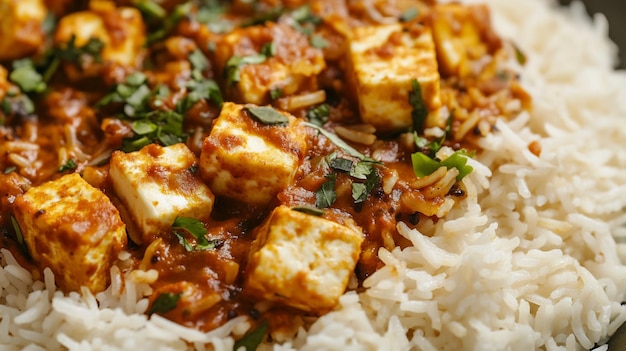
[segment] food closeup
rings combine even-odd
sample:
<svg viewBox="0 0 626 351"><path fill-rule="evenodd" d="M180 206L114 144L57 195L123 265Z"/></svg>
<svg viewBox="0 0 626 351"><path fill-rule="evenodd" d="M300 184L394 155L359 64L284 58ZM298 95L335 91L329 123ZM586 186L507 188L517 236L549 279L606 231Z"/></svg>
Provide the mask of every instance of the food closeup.
<svg viewBox="0 0 626 351"><path fill-rule="evenodd" d="M589 18L580 2L563 8L551 0L493 0L452 2L429 0L0 0L0 350L606 350L609 338L626 319L626 125L626 73L614 70L617 54L604 17Z"/></svg>

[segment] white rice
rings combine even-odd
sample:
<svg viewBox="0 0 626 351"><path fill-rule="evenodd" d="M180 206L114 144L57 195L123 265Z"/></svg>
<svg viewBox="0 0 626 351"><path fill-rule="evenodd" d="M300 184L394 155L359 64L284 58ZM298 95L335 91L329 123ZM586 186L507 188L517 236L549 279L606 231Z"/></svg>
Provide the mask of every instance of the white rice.
<svg viewBox="0 0 626 351"><path fill-rule="evenodd" d="M294 339L281 345L263 345L263 349L295 350L584 350L604 343L626 318L626 307L619 304L626 299L626 205L626 72L612 71L616 50L607 37L607 22L601 15L590 21L579 3L563 11L547 0L489 0L498 33L513 40L527 53L528 61L522 77L524 85L533 96L534 110L508 122L498 122L498 131L481 141L485 152L470 162L476 171L464 180L469 198L453 208L444 221L425 223L421 233L401 225L398 230L414 245L405 249L380 250L379 255L386 265L363 283L368 289L362 293L346 292L336 310L314 321L306 330L302 327ZM64 296L55 290L52 274L46 270L43 282L34 281L27 271L18 266L8 250L1 250L0 287L0 350L173 350L196 349L233 350L232 332L243 334L248 324L242 316L207 334L175 324L155 315L149 320L145 315L149 286L128 279L123 287L120 270L113 270L110 289L94 297L85 291ZM528 144L537 140L543 149L539 158L528 151Z"/></svg>

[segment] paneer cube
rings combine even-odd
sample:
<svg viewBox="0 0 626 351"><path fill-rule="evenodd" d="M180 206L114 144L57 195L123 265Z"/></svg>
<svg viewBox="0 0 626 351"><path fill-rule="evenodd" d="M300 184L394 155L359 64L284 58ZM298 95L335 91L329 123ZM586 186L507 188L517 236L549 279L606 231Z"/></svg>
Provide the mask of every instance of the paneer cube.
<svg viewBox="0 0 626 351"><path fill-rule="evenodd" d="M380 132L390 132L405 129L411 126L413 122L411 114L413 108L409 102L409 93L412 89L412 80L417 79L420 83L423 99L430 112L438 110L441 105L439 83L440 79L432 36L430 30L425 28L419 33L405 32L399 24L358 27L353 30L349 39L349 48L348 52L350 65L349 82L352 92L357 96L361 118L364 122L372 125Z"/></svg>
<svg viewBox="0 0 626 351"><path fill-rule="evenodd" d="M119 151L114 152L111 158L109 173L115 192L125 206L140 233L141 238L136 239L136 235L132 236L133 240L148 242L159 236L161 232L171 227L177 216L194 218L199 220L208 219L213 208L214 200L214 195L202 181L198 172L198 164L196 156L191 152L185 144L181 143L165 147L154 144L149 145L136 152L126 153Z"/></svg>
<svg viewBox="0 0 626 351"><path fill-rule="evenodd" d="M282 96L317 90L317 75L326 67L322 51L311 46L307 37L290 26L283 24L268 23L263 26L255 26L237 29L224 37L217 43L215 53L215 64L220 76L225 76L223 84L224 90L229 100L240 103L248 103L260 105L265 105L271 102L270 92L274 89L280 89ZM257 57L264 54L266 58L253 62L245 61L252 57ZM237 65L232 57L239 57L244 59Z"/></svg>
<svg viewBox="0 0 626 351"><path fill-rule="evenodd" d="M252 245L246 272L244 291L255 296L268 300L277 302L306 311L325 312L331 309L337 304L339 297L343 294L360 255L363 236L360 232L326 219L294 210L286 206L279 206L273 211L265 222L256 231L256 238Z"/></svg>
<svg viewBox="0 0 626 351"><path fill-rule="evenodd" d="M66 46L73 36L75 39L74 46L81 47L88 43L90 39L99 39L104 45L101 54L102 64L114 64L126 67L137 67L141 62L143 55L146 37L145 30L141 14L136 8L126 7L116 8L113 2L100 0L90 2L90 10L71 13L61 18L57 27L55 35L55 44L62 47ZM103 65L95 62L83 62L80 67L75 63L67 63L63 66L70 79L76 80L100 75Z"/></svg>
<svg viewBox="0 0 626 351"><path fill-rule="evenodd" d="M47 10L42 0L0 0L0 61L6 61L21 58L34 53L43 45L45 38L42 28L42 24L46 16Z"/></svg>
<svg viewBox="0 0 626 351"><path fill-rule="evenodd" d="M15 217L19 225L29 252L33 259L43 267L49 267L54 273L57 284L65 291L77 291L84 285L94 293L104 290L108 284L109 272L118 254L127 244L126 229L117 209L103 192L87 183L79 174L73 173L30 189L22 196L15 198Z"/></svg>
<svg viewBox="0 0 626 351"><path fill-rule="evenodd" d="M215 194L253 205L266 205L276 197L277 193L286 188L293 180L301 160L306 152L305 130L301 123L294 117L285 112L280 113L290 121L285 125L267 125L257 120L246 110L246 106L225 102L218 118L217 118L209 135L204 141L200 159L200 174Z"/></svg>
<svg viewBox="0 0 626 351"><path fill-rule="evenodd" d="M483 58L488 53L500 45L500 39L491 30L489 8L484 5L470 5L454 3L437 5L433 9L431 17L431 25L437 52L438 61L442 74L446 76L457 76L462 78L472 74L472 61Z"/></svg>

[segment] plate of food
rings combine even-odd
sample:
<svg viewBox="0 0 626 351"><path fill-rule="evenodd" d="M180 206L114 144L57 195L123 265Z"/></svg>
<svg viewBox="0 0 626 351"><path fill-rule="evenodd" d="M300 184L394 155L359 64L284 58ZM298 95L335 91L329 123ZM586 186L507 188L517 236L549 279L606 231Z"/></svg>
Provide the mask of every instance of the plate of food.
<svg viewBox="0 0 626 351"><path fill-rule="evenodd" d="M626 177L626 75L617 68L619 32L608 30L619 3L605 16L589 14L608 10L546 0L468 0L457 2L426 0L262 0L0 1L0 345L11 350L604 350L626 317Z"/></svg>

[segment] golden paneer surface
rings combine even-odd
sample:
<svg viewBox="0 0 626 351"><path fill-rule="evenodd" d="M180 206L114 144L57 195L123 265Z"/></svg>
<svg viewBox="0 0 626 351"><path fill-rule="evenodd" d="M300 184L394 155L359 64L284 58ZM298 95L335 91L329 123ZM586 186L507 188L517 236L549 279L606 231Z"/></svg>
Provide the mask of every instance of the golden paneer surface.
<svg viewBox="0 0 626 351"><path fill-rule="evenodd" d="M35 53L39 47L43 45L45 37L42 28L43 22L46 16L47 10L42 0L0 0L0 61L16 59Z"/></svg>
<svg viewBox="0 0 626 351"><path fill-rule="evenodd" d="M125 206L141 234L140 240L134 235L130 236L138 241L150 241L158 236L160 232L171 227L177 216L194 218L202 220L208 218L213 208L214 195L202 181L198 173L198 162L196 157L185 144L181 143L166 147L151 144L136 152L126 153L119 151L114 152L111 158L109 173L115 192Z"/></svg>
<svg viewBox="0 0 626 351"><path fill-rule="evenodd" d="M482 36L489 37L490 32L486 30L485 23L489 23L489 10L483 5L469 6L455 3L443 4L435 6L432 12L432 23L433 35L437 50L437 56L441 71L444 76L456 75L462 78L472 74L471 61L482 58L488 53L490 43Z"/></svg>
<svg viewBox="0 0 626 351"><path fill-rule="evenodd" d="M225 73L224 89L228 98L232 101L240 103L248 103L263 105L271 102L270 91L280 89L283 97L302 92L308 92L317 90L317 75L326 67L322 51L311 46L308 38L288 25L268 23L264 26L256 26L237 29L224 37L217 43L215 53L215 62L217 70ZM262 58L256 63L247 63L247 58L256 57L265 53L267 58ZM241 64L235 65L235 56L243 59ZM233 71L237 71L238 78L233 82Z"/></svg>
<svg viewBox="0 0 626 351"><path fill-rule="evenodd" d="M143 56L143 48L146 39L145 28L141 14L136 8L126 7L115 8L115 3L108 1L91 1L90 10L72 13L61 18L58 24L55 35L55 44L62 47L67 45L71 38L75 36L75 47L81 47L88 43L90 39L99 39L104 45L101 54L103 64L115 64L127 67L137 67ZM73 80L99 75L102 65L95 63L87 63L82 67L77 67L73 64L65 64L65 71Z"/></svg>
<svg viewBox="0 0 626 351"><path fill-rule="evenodd" d="M215 121L210 134L204 141L200 159L200 173L214 194L230 198L253 205L266 205L276 197L277 193L291 184L300 163L306 152L306 133L302 124L294 117L285 112L278 112L286 118L288 123L284 125L267 125L257 120L247 109L258 107L253 105L241 105L225 102L219 116Z"/></svg>
<svg viewBox="0 0 626 351"><path fill-rule="evenodd" d="M434 44L430 30L426 27L420 33L405 32L400 24L358 27L353 30L349 39L349 48L348 53L350 66L349 79L353 93L357 96L362 120L376 128L380 132L398 131L412 126L411 112L413 108L409 103L408 96L412 88L412 80L417 79L421 87L423 100L430 111L435 111L441 106L439 82L440 81Z"/></svg>
<svg viewBox="0 0 626 351"><path fill-rule="evenodd" d="M343 294L360 255L363 234L355 230L326 219L294 210L286 206L279 206L272 212L267 220L256 230L256 238L252 245L247 267L244 290L248 293L267 300L276 301L286 305L306 311L321 312L330 310L337 304L339 297Z"/></svg>
<svg viewBox="0 0 626 351"><path fill-rule="evenodd" d="M121 250L126 246L127 240L125 225L120 218L118 211L103 192L87 183L79 174L73 173L32 188L15 200L15 217L19 225L29 252L33 259L43 267L49 267L53 272L58 285L65 291L78 291L81 286L85 286L95 293L104 290L108 283L109 271Z"/></svg>

